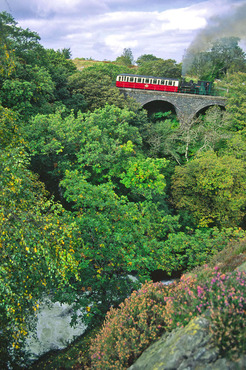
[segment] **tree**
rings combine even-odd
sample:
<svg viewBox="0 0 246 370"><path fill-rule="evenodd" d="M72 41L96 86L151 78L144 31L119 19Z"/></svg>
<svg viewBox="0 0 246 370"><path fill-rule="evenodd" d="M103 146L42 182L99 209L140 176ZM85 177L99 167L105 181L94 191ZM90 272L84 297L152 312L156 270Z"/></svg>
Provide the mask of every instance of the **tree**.
<svg viewBox="0 0 246 370"><path fill-rule="evenodd" d="M77 307L91 304L88 315L88 321L94 325L97 319L103 317L110 306L116 306L129 294L129 290L134 287L134 283L130 281L128 275L137 271L139 280L143 281L149 277L151 271L162 268L162 260L163 240L169 231L178 227L177 218L166 215L158 209L157 205L151 202L130 203L126 197L117 195L114 186L110 181L96 185L90 182L84 171L67 171L65 178L61 183L65 190L64 195L68 202L72 202L76 216L76 222L81 231L84 243L81 247L82 260L78 270L81 277L81 282L74 285L78 292L82 290L88 293L83 296L77 296Z"/></svg>
<svg viewBox="0 0 246 370"><path fill-rule="evenodd" d="M10 50L14 51L14 53L18 62L16 67L21 69L25 68L25 65L42 65L45 55L45 50L39 42L41 37L35 32L28 29L23 29L17 26L17 23L11 15L5 12L0 12L0 18L1 22L0 23L2 30L4 39L7 46Z"/></svg>
<svg viewBox="0 0 246 370"><path fill-rule="evenodd" d="M142 55L138 58L136 62L138 66L140 66L147 62L151 62L156 61L161 58L158 58L155 56L151 54L144 54Z"/></svg>
<svg viewBox="0 0 246 370"><path fill-rule="evenodd" d="M13 48L8 37L7 31L8 29L8 24L14 24L14 20L8 15L5 13L0 13L0 81L4 78L6 78L11 75L15 68L15 60Z"/></svg>
<svg viewBox="0 0 246 370"><path fill-rule="evenodd" d="M116 78L118 74L125 73L132 73L132 69L126 66L108 62L100 62L93 64L93 65L86 68L89 71L99 74L110 77L111 81L111 85L115 85Z"/></svg>
<svg viewBox="0 0 246 370"><path fill-rule="evenodd" d="M71 52L67 49L55 51L51 49L46 50L40 43L40 38L38 34L29 30L18 27L12 16L4 12L0 14L0 26L2 31L0 41L0 53L2 56L0 64L0 82L2 89L0 96L3 105L15 110L26 119L37 113L49 113L54 112L58 105L67 107L66 114L72 109L78 110L84 108L85 104L81 95L75 98L70 96L68 88L68 77L76 71L76 67L72 61L68 59ZM79 100L83 101L79 105Z"/></svg>
<svg viewBox="0 0 246 370"><path fill-rule="evenodd" d="M218 85L227 90L227 101L226 110L228 114L228 123L232 131L238 131L245 130L246 114L246 105L245 101L246 93L246 73L240 72L232 74L228 74L226 78Z"/></svg>
<svg viewBox="0 0 246 370"><path fill-rule="evenodd" d="M196 53L192 50L188 52L183 62L184 65L186 65L186 73L188 74L197 76L200 80L213 80L216 78L221 78L225 76L227 72L239 72L237 71L245 72L246 68L246 63L245 54L242 49L238 46L240 39L237 37L226 37L214 41L209 49L200 53Z"/></svg>
<svg viewBox="0 0 246 370"><path fill-rule="evenodd" d="M218 156L212 151L203 154L190 161L184 166L176 167L172 183L172 190L173 202L178 209L186 209L190 211L200 226L215 226L224 227L239 226L244 216L244 209L246 202L246 187L245 164L242 160L238 159L231 155Z"/></svg>
<svg viewBox="0 0 246 370"><path fill-rule="evenodd" d="M148 61L142 62L138 68L138 73L143 75L147 75L160 76L172 78L177 78L181 77L181 64L177 64L176 61L171 59L165 60L158 58L159 59L154 59L150 61Z"/></svg>
<svg viewBox="0 0 246 370"><path fill-rule="evenodd" d="M124 48L122 55L116 58L116 63L123 64L121 65L129 66L133 65L134 61L134 56L133 58L132 50L129 48Z"/></svg>
<svg viewBox="0 0 246 370"><path fill-rule="evenodd" d="M2 88L0 94L0 98L4 106L10 108L26 118L29 118L30 116L42 111L48 113L52 111L51 107L49 103L53 98L54 88L54 84L48 71L43 67L35 67L29 69L28 74L28 79L20 80L22 79L6 79L3 83Z"/></svg>
<svg viewBox="0 0 246 370"><path fill-rule="evenodd" d="M62 52L61 53L65 58L66 59L68 60L71 59L72 55L71 49L69 48L64 48L60 51L59 49L58 52Z"/></svg>
<svg viewBox="0 0 246 370"><path fill-rule="evenodd" d="M0 275L0 320L1 330L0 337L1 347L0 368L6 368L7 364L11 365L13 360L16 366L23 358L23 353L18 357L19 351L23 350L23 344L30 325L30 317L34 317L38 310L39 302L43 294L48 294L62 286L69 286L72 277L75 281L78 277L76 270L78 266L75 256L76 244L80 237L77 232L71 216L60 206L54 204L52 200L48 200L46 191L35 175L29 169L29 160L23 146L15 147L10 140L3 142L0 151L0 254L1 258ZM5 116L5 122L12 118ZM13 134L14 143L17 142Z"/></svg>
<svg viewBox="0 0 246 370"><path fill-rule="evenodd" d="M98 108L104 107L106 103L116 105L123 108L132 100L130 99L125 99L124 95L120 93L118 89L114 86L112 86L112 78L109 76L101 73L94 68L87 68L82 71L77 72L68 78L68 86L70 93L72 97L78 95L83 96L87 104L87 109L92 111Z"/></svg>
<svg viewBox="0 0 246 370"><path fill-rule="evenodd" d="M200 116L192 120L183 119L181 122L177 122L177 120L171 116L171 112L161 113L155 114L151 119L151 121L144 125L143 132L143 136L146 143L148 144L150 153L153 156L164 156L174 160L180 165L186 161L188 161L198 153L210 150L218 150L224 145L225 141L231 137L230 126L226 118L220 108L216 106L209 108L204 116Z"/></svg>
<svg viewBox="0 0 246 370"><path fill-rule="evenodd" d="M246 116L246 106L245 102L246 92L246 73L239 72L232 74L228 74L224 80L220 82L219 86L227 90L226 122L227 124L229 137L224 148L221 152L225 153L229 153L240 159L244 161L246 160L246 147L245 134L246 126L245 128Z"/></svg>

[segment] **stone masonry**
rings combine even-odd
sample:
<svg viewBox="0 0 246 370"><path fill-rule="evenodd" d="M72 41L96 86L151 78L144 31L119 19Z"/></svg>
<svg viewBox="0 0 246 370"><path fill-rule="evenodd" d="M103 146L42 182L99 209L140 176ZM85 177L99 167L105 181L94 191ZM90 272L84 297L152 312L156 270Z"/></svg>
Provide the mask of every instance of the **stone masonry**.
<svg viewBox="0 0 246 370"><path fill-rule="evenodd" d="M215 96L197 95L193 94L181 93L161 92L157 91L143 90L120 88L121 92L123 92L125 96L129 96L133 98L143 106L149 103L156 101L163 101L172 104L176 112L178 119L182 120L184 118L189 120L193 118L198 112L205 108L216 105L224 108L226 104L226 97Z"/></svg>

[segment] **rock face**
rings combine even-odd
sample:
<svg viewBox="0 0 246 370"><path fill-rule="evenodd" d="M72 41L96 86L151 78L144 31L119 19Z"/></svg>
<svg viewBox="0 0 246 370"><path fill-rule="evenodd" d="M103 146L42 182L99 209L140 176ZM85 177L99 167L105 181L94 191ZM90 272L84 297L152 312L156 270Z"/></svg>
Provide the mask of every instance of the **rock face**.
<svg viewBox="0 0 246 370"><path fill-rule="evenodd" d="M184 328L177 329L169 333L165 333L160 340L151 345L148 349L144 351L137 361L128 370L202 370L227 370L246 369L246 356L242 357L237 363L233 363L223 358L219 358L218 349L212 346L211 339L209 332L209 321L204 318L200 317L194 319Z"/></svg>

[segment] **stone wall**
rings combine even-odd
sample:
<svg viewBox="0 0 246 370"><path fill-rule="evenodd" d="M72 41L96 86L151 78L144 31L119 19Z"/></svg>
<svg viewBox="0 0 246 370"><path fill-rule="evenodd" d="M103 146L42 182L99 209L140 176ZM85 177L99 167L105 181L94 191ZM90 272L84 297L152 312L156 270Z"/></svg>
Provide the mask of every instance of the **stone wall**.
<svg viewBox="0 0 246 370"><path fill-rule="evenodd" d="M173 105L175 109L177 115L180 120L184 117L191 119L200 111L205 108L217 105L225 108L226 102L226 98L217 96L211 96L188 94L180 93L160 92L147 90L125 89L120 89L124 94L133 98L137 101L143 106L148 103L156 101L164 101L169 103Z"/></svg>

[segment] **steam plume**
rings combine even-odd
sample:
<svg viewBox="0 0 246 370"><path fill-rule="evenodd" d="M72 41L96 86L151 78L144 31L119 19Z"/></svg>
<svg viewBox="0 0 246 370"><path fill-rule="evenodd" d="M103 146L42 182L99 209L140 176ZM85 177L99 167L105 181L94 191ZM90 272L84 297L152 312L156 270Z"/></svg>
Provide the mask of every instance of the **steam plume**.
<svg viewBox="0 0 246 370"><path fill-rule="evenodd" d="M200 52L209 50L215 40L219 39L223 37L233 37L231 36L239 37L244 43L246 40L246 2L239 4L235 4L230 10L230 14L223 16L219 16L213 17L209 19L206 28L200 31L187 50L183 60L183 69L182 73L185 74L190 64L193 60L195 55Z"/></svg>

